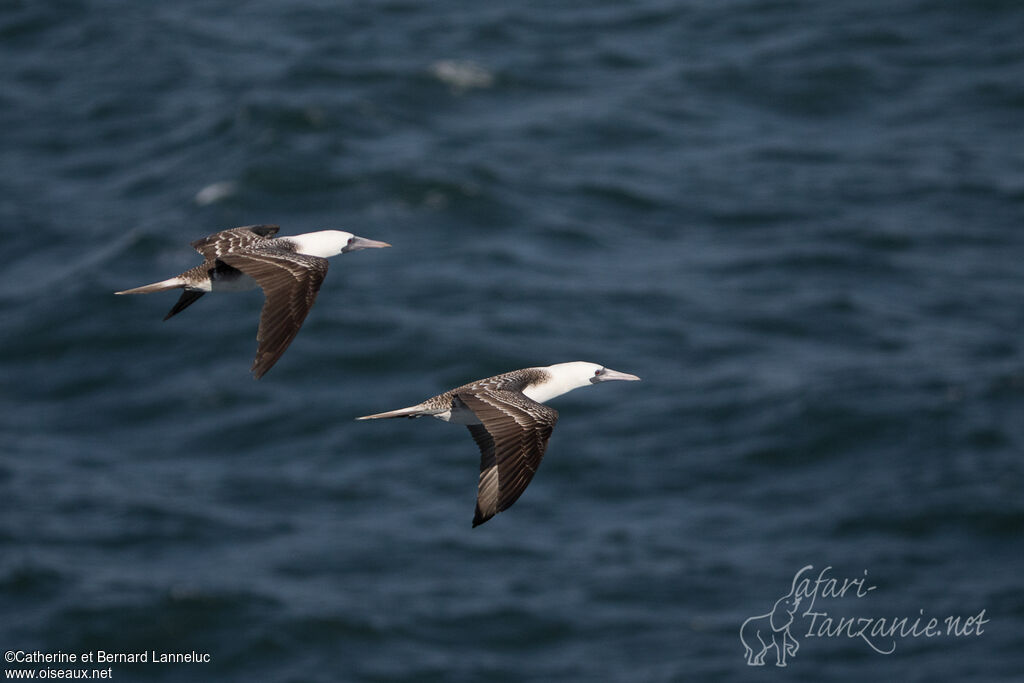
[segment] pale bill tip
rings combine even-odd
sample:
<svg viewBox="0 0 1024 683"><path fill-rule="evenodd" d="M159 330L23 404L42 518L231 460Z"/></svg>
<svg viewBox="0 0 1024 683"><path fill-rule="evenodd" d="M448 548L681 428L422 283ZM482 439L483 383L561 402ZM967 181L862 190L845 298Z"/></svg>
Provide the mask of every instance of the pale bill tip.
<svg viewBox="0 0 1024 683"><path fill-rule="evenodd" d="M635 375L617 371L606 368L601 379L607 380L639 381L642 379Z"/></svg>

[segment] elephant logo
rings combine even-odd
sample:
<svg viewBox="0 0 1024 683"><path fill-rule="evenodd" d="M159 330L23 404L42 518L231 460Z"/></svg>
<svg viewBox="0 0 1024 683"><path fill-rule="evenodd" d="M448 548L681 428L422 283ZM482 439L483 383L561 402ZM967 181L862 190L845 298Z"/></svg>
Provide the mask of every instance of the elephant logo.
<svg viewBox="0 0 1024 683"><path fill-rule="evenodd" d="M796 585L790 593L778 599L769 613L748 618L740 628L740 639L744 646L748 666L763 666L769 649L776 648L776 666L787 667L786 658L795 656L800 644L789 631L801 598L796 593Z"/></svg>

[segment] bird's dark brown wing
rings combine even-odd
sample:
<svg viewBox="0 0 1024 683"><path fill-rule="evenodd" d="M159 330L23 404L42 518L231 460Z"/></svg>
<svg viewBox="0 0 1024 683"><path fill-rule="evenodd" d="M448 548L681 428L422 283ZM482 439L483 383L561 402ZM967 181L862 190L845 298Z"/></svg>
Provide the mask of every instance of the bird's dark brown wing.
<svg viewBox="0 0 1024 683"><path fill-rule="evenodd" d="M208 261L218 258L227 253L260 245L275 235L280 230L278 225L250 225L224 230L192 242L191 246L199 252Z"/></svg>
<svg viewBox="0 0 1024 683"><path fill-rule="evenodd" d="M265 297L257 337L259 347L251 370L258 380L276 363L295 337L315 300L328 269L328 259L290 252L271 250L223 254L220 260L252 277L263 290Z"/></svg>
<svg viewBox="0 0 1024 683"><path fill-rule="evenodd" d="M481 452L481 463L477 502L473 525L477 526L509 507L518 499L533 478L546 449L548 440L558 419L558 412L515 391L489 391L476 393L463 392L455 395L479 418L482 424L467 426Z"/></svg>
<svg viewBox="0 0 1024 683"><path fill-rule="evenodd" d="M168 313L163 320L165 321L172 317L186 308L200 298L206 292L199 290L193 290L185 289L182 293L177 302Z"/></svg>

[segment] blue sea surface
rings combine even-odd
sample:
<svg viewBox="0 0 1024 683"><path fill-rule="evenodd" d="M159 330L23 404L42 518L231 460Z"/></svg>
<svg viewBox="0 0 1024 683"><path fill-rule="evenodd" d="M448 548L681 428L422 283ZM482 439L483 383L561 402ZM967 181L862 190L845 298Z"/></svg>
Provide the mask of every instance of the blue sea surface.
<svg viewBox="0 0 1024 683"><path fill-rule="evenodd" d="M0 4L0 508L0 640L5 672L100 669L118 681L935 681L1021 681L1024 653L1024 4L997 0L961 3L772 0L488 3L432 2L10 0ZM250 378L262 294L211 295L164 323L176 293L117 298L112 292L167 278L200 262L188 242L226 227L277 222L285 235L335 227L395 245L335 257L316 304L288 352L262 381ZM358 423L354 417L410 405L462 383L510 370L573 360L591 361L644 378L578 390L551 402L561 415L536 478L514 507L471 529L480 455L466 430L429 419ZM740 627L794 591L802 602L778 632L761 622L765 666L749 666ZM98 653L198 654L200 663L98 663ZM25 662L35 652L92 654L94 663ZM800 647L778 668L779 645L787 635ZM948 633L946 618L973 621L973 632ZM900 622L903 633L863 632Z"/></svg>

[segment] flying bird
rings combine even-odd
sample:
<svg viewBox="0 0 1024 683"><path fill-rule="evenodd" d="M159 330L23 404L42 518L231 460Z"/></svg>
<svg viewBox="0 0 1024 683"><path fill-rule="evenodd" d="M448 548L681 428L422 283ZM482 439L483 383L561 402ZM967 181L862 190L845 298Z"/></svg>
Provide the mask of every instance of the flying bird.
<svg viewBox="0 0 1024 683"><path fill-rule="evenodd" d="M279 230L278 225L251 225L221 231L190 243L205 259L204 263L167 280L119 292L115 294L142 294L182 288L183 292L164 320L179 313L208 292L241 291L262 287L265 297L257 335L258 347L251 371L258 380L277 362L297 334L315 299L328 270L328 257L361 249L389 247L388 243L362 238L345 231L326 230L285 237L274 237Z"/></svg>
<svg viewBox="0 0 1024 683"><path fill-rule="evenodd" d="M532 479L539 465L558 417L558 412L543 403L577 388L612 380L639 381L639 377L609 369L593 363L579 361L518 370L469 383L406 408L356 418L362 420L405 417L412 418L430 416L448 422L466 425L481 452L479 483L473 527L482 524L498 513L510 507L521 495Z"/></svg>

